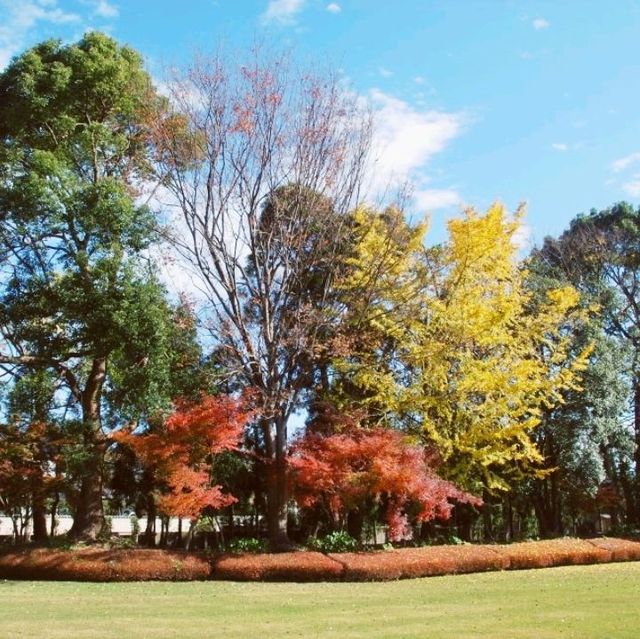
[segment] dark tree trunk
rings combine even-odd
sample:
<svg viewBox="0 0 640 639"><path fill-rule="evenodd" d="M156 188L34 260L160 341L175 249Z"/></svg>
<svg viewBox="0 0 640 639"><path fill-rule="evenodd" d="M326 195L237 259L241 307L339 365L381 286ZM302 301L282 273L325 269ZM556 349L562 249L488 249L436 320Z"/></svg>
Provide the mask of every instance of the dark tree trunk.
<svg viewBox="0 0 640 639"><path fill-rule="evenodd" d="M39 490L37 486L33 493L32 506L33 530L33 538L35 542L42 542L46 541L48 536L47 529L47 522L44 496L42 486L41 485Z"/></svg>
<svg viewBox="0 0 640 639"><path fill-rule="evenodd" d="M51 510L50 518L50 536L52 537L55 535L57 523L56 519L57 515L57 512L60 500L60 493L56 490Z"/></svg>
<svg viewBox="0 0 640 639"><path fill-rule="evenodd" d="M288 518L288 495L286 469L286 423L284 419L273 420L263 420L263 430L265 438L266 455L267 521L270 549L275 552L280 552L290 550L292 546L287 530Z"/></svg>
<svg viewBox="0 0 640 639"><path fill-rule="evenodd" d="M636 448L634 453L635 473L635 489L632 501L631 508L630 518L634 525L640 527L640 375L636 375L634 381L634 432Z"/></svg>
<svg viewBox="0 0 640 639"><path fill-rule="evenodd" d="M147 522L144 534L144 544L149 547L156 547L156 517L157 513L155 500L152 494L147 494Z"/></svg>
<svg viewBox="0 0 640 639"><path fill-rule="evenodd" d="M540 535L545 538L556 537L562 535L561 512L559 500L560 497L559 492L557 472L554 472L551 476L538 482L539 487L537 494L534 498L534 508L538 524Z"/></svg>
<svg viewBox="0 0 640 639"><path fill-rule="evenodd" d="M83 442L85 459L81 467L82 471L80 489L73 525L69 534L72 538L89 542L97 540L105 525L103 506L102 502L103 492L103 481L102 470L105 445L102 440L101 425L101 402L102 390L106 374L106 359L94 359L87 383L81 397L81 402L83 422Z"/></svg>
<svg viewBox="0 0 640 639"><path fill-rule="evenodd" d="M347 519L347 531L351 537L355 539L359 542L363 541L362 540L362 534L364 522L364 518L362 513L358 510L354 510L348 512Z"/></svg>

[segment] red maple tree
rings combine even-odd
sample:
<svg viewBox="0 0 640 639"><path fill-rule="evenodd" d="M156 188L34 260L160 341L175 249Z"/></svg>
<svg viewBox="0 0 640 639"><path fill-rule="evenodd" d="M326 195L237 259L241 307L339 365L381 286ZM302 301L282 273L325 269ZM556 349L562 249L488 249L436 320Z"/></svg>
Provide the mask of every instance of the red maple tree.
<svg viewBox="0 0 640 639"><path fill-rule="evenodd" d="M389 537L395 541L409 538L411 531L409 521L422 522L436 518L447 519L451 514L453 501L481 505L481 500L460 490L450 482L438 477L430 465L430 458L422 447L411 444L402 433L382 428L369 429L354 427L340 433L327 435L315 432L308 433L293 446L289 462L291 489L299 504L304 507L323 506L337 519L343 519L350 510L364 509L368 500L386 503L385 520L389 527Z"/></svg>
<svg viewBox="0 0 640 639"><path fill-rule="evenodd" d="M246 399L223 396L211 396L205 395L197 402L177 401L175 411L158 431L138 435L126 429L113 434L113 439L132 448L144 466L153 469L156 479L164 484L165 489L158 500L158 507L164 514L195 519L207 507L218 509L234 503L236 499L233 495L223 492L221 486L216 484L212 472L213 459L216 454L238 448L245 426L253 414L246 407Z"/></svg>

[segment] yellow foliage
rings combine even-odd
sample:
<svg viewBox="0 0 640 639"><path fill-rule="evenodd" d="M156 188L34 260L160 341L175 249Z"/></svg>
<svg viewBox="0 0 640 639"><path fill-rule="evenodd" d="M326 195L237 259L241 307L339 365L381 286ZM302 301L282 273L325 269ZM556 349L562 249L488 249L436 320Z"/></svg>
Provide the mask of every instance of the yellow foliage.
<svg viewBox="0 0 640 639"><path fill-rule="evenodd" d="M358 239L347 277L339 284L354 304L349 309L347 323L354 332L354 351L334 362L341 381L336 394L343 405L356 403L368 409L372 420L400 424L420 434L425 444L435 446L443 457L445 474L471 489L506 490L509 480L539 470L542 458L530 435L540 421L541 411L561 403L564 391L575 388L589 353L570 360L571 327L584 319L577 291L570 286L552 290L543 301L533 299L525 284L527 274L518 261L514 237L523 219L521 209L511 218L500 204L495 204L483 215L469 208L462 218L449 221L449 242L439 250L424 250L423 243L426 226L390 225L386 217L365 211L357 212Z"/></svg>

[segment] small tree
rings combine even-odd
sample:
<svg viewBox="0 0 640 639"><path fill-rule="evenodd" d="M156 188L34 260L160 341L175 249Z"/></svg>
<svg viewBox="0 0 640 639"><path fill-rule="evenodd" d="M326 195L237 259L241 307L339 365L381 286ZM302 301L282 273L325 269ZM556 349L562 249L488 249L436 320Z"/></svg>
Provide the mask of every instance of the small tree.
<svg viewBox="0 0 640 639"><path fill-rule="evenodd" d="M370 429L353 427L342 432L329 435L311 432L296 442L292 449L289 461L293 494L302 507L321 506L334 523L344 525L351 516L359 523L349 531L358 535L364 518L374 506L382 507L391 540L402 540L411 536L410 520L414 523L449 518L453 507L452 501L480 505L482 501L456 488L453 484L438 477L430 465L432 461L421 446L397 431L380 428Z"/></svg>
<svg viewBox="0 0 640 639"><path fill-rule="evenodd" d="M132 448L146 469L152 472L162 491L158 501L159 510L167 515L197 519L205 508L219 509L236 501L232 495L223 493L220 486L216 483L213 471L215 456L224 451L237 450L245 427L253 413L244 407L243 401L226 396L216 397L204 396L197 402L179 402L176 410L166 421L163 428L149 433L137 434L124 430L113 434L113 439Z"/></svg>

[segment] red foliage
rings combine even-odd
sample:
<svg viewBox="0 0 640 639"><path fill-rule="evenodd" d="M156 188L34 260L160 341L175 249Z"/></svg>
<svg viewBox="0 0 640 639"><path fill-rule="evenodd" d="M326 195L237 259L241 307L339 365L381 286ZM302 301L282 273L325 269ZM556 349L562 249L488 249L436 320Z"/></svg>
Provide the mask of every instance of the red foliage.
<svg viewBox="0 0 640 639"><path fill-rule="evenodd" d="M293 494L303 507L310 507L322 502L337 518L352 509L362 508L367 499L386 499L387 507L385 518L389 526L390 539L397 540L406 538L410 530L408 518L410 509L415 507L414 520L420 522L436 518L445 519L449 517L453 506L450 500L480 505L483 501L456 488L453 484L438 477L429 466L427 454L421 447L409 444L403 435L394 430L354 428L342 433L331 435L308 433L293 446L289 462Z"/></svg>
<svg viewBox="0 0 640 639"><path fill-rule="evenodd" d="M58 465L60 456L60 448L63 442L54 432L50 425L37 421L25 425L13 424L3 425L0 431L0 509L7 514L17 510L30 508L34 495L42 500L55 488L59 478L51 475L51 462Z"/></svg>
<svg viewBox="0 0 640 639"><path fill-rule="evenodd" d="M218 509L237 501L232 495L223 493L220 486L213 484L211 475L212 457L224 451L237 449L247 422L252 414L243 407L243 400L224 396L203 396L198 403L178 402L176 411L166 420L163 430L139 435L124 430L114 434L113 438L120 443L130 446L145 466L154 468L156 475L166 483L167 490L159 499L159 508L167 515L196 518L206 506Z"/></svg>

